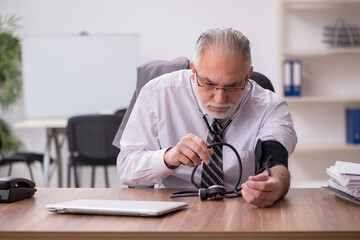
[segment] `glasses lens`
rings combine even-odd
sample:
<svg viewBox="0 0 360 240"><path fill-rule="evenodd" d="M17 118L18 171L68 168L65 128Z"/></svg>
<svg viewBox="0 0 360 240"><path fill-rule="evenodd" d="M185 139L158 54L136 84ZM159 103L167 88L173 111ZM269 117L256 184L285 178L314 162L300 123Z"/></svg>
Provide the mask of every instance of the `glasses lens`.
<svg viewBox="0 0 360 240"><path fill-rule="evenodd" d="M245 80L242 80L239 85L240 86L228 87L221 87L218 85L217 85L210 83L206 82L205 80L198 76L197 71L196 74L196 78L198 86L202 87L207 90L210 91L211 91L215 89L217 90L221 89L227 92L236 92L244 89L247 81L247 77L246 75Z"/></svg>

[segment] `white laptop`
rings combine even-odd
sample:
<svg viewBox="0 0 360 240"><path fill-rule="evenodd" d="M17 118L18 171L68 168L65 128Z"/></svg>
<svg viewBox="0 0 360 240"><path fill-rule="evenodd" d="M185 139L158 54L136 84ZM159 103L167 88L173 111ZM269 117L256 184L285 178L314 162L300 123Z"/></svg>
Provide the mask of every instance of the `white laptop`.
<svg viewBox="0 0 360 240"><path fill-rule="evenodd" d="M114 215L141 216L158 216L175 211L181 209L185 208L188 204L184 202L164 201L147 201L125 200L106 200L84 199L78 199L80 200L75 200L64 202L46 205L45 208L52 212L61 213L84 214Z"/></svg>

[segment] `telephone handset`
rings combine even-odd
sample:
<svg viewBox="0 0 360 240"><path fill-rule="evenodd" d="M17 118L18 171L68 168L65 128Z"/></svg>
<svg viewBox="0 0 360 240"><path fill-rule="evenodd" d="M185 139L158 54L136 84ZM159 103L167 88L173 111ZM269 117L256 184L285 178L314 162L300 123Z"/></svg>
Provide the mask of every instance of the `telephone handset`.
<svg viewBox="0 0 360 240"><path fill-rule="evenodd" d="M16 177L8 176L10 177L0 178L0 203L8 202L12 202L23 199L32 197L35 193L37 190L33 187L35 187L35 183L32 181L28 179Z"/></svg>

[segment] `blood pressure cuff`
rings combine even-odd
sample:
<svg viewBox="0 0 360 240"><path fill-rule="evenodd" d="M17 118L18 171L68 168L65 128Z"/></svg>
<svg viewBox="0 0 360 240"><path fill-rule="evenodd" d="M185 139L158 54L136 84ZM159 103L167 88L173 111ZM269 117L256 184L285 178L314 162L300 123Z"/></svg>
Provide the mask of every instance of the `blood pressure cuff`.
<svg viewBox="0 0 360 240"><path fill-rule="evenodd" d="M266 168L270 168L276 165L282 165L288 168L288 153L286 149L280 142L276 141L268 140L270 141L264 141L264 142L259 139L255 148L255 173L258 174L264 171Z"/></svg>

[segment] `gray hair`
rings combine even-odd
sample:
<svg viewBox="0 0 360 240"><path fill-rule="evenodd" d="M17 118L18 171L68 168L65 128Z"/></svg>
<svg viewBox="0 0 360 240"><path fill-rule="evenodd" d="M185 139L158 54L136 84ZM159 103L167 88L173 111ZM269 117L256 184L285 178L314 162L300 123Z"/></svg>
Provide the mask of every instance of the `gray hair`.
<svg viewBox="0 0 360 240"><path fill-rule="evenodd" d="M247 37L242 34L241 32L231 28L214 28L216 29L211 29L201 34L195 46L195 50L193 60L196 69L197 68L204 52L206 49L210 48L217 52L227 53L228 54L235 55L239 53L243 53L246 61L247 66L250 70L252 64L250 48L250 43Z"/></svg>

